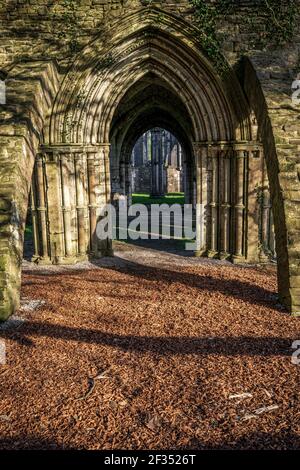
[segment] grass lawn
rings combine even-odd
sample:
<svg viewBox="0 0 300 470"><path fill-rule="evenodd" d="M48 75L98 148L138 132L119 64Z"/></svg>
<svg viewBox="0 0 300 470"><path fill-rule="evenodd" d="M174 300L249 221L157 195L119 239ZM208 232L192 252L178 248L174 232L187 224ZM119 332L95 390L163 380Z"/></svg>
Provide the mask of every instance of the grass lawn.
<svg viewBox="0 0 300 470"><path fill-rule="evenodd" d="M152 197L148 194L144 194L138 193L140 194L133 194L132 196L132 200L133 204L166 204L170 205L175 204L179 204L183 205L185 201L184 198L184 193L170 193L162 197Z"/></svg>
<svg viewBox="0 0 300 470"><path fill-rule="evenodd" d="M32 225L27 224L25 229L25 233L24 236L25 240L31 240L33 236L33 230Z"/></svg>

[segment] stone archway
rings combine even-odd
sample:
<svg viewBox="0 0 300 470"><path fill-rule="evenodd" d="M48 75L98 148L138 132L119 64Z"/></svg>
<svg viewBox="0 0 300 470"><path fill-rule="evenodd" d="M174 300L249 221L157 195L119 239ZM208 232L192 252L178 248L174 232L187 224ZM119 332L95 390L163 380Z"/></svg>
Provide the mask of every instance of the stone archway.
<svg viewBox="0 0 300 470"><path fill-rule="evenodd" d="M131 15L130 20L120 22L116 31L105 45L105 56L100 54L101 40L93 42L79 57L65 79L55 103L49 126L45 133L46 142L41 148L41 160L37 165L44 168L44 179L49 179L52 193L47 195L49 202L47 217L49 221L49 241L43 248L42 262L48 262L48 258L57 263L68 263L89 255L97 256L107 253L106 247L91 249L100 208L111 199L110 146L114 133L118 135L120 151L130 148L130 142L139 130L138 118L146 123L157 124L163 120L180 134L191 154L189 177L196 187L189 191L196 196L194 202L202 205L204 221L199 252L213 257L220 256L239 262L257 257L257 253L250 253L247 244L248 224L247 173L248 165L252 166L252 156L258 155L260 163L262 158L259 144L252 141L248 107L236 77L229 69L226 77L222 80L193 42L193 31L186 31L187 23L174 25L172 16L166 15L158 22L159 10L152 9L142 16L138 13ZM57 200L61 201L61 210L57 214ZM38 189L44 194L46 189L43 185ZM136 26L128 28L128 22ZM74 176L70 185L70 175ZM231 178L237 172L237 178Z"/></svg>
<svg viewBox="0 0 300 470"><path fill-rule="evenodd" d="M189 182L186 193L186 203L192 203L193 185L192 178L194 162L192 144L194 140L192 123L185 105L175 93L169 89L168 83L151 72L146 75L129 89L120 102L117 107L112 120L110 135L111 150L110 155L112 179L115 183L114 194L119 189L121 194L129 195L130 191L124 183L130 180L129 173L132 150L137 139L145 132L156 127L160 127L169 131L180 141L183 147L187 178Z"/></svg>
<svg viewBox="0 0 300 470"><path fill-rule="evenodd" d="M70 264L91 256L95 257L110 253L111 245L99 243L95 235L97 220L102 206L111 200L110 164L111 138L115 139L114 127L120 131L118 152L127 151L135 137L137 114L134 102L142 103L148 79L155 84L154 99L150 106L143 105L141 114L150 123L158 123L157 116L184 140L191 154L191 180L196 182L196 203L203 207L205 222L198 254L230 259L235 262L257 261L259 257L258 210L256 186L263 178L263 144L254 137L251 119L252 109L234 71L226 64L226 71L221 78L197 45L195 29L182 20L158 9L140 10L121 19L79 54L70 70L63 79L47 122L40 126L39 148L35 145L32 153L37 155L33 180L34 202L33 212L35 228L35 259L42 263ZM2 314L3 319L12 312L17 304L15 300L8 300ZM127 116L125 126L117 126L119 110ZM160 96L161 89L172 99L163 101ZM287 306L291 307L290 297L282 295ZM288 273L284 264L281 279ZM280 228L277 224L277 239L280 235ZM284 249L278 255L285 257ZM21 233L24 227L20 224L19 229Z"/></svg>

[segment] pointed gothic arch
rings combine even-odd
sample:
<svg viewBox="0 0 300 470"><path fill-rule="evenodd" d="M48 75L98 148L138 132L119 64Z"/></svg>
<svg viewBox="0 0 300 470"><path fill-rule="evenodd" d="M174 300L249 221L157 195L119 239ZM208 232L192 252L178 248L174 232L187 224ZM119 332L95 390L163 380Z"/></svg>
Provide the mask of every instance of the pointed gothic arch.
<svg viewBox="0 0 300 470"><path fill-rule="evenodd" d="M190 189L190 202L204 206L200 253L228 258L238 262L257 257L257 251L250 252L248 244L248 173L253 157L259 150L259 143L252 141L250 119L250 111L237 78L224 59L226 73L221 78L200 49L196 39L196 31L182 20L175 22L172 14L164 14L156 8L136 12L111 25L104 37L100 36L80 53L64 80L56 99L45 133L41 156L44 163L38 163L37 168L43 166L45 179L48 173L55 189L53 199L61 201L61 213L51 217L51 210L48 211L49 233L47 243L43 242L42 250L37 249L37 257L43 252L43 259L61 263L74 261L90 254L96 256L111 250L106 246L99 248L95 240L96 223L100 207L111 200L111 166L110 141L116 121L123 119L118 130L123 136L123 142L119 142L120 148L129 148L128 137L138 118L145 119L152 113L152 124L158 123L164 113L169 128L177 121L177 128L192 151L189 173ZM143 94L150 88L153 98L150 102L143 100ZM253 228L252 238L257 239L257 228ZM166 100L160 96L161 90L165 92Z"/></svg>

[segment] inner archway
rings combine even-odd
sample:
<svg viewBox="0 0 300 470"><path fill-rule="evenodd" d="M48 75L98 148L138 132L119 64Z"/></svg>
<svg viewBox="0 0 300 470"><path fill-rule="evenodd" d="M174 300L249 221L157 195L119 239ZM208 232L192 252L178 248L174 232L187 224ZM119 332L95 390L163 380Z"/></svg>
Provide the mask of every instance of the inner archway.
<svg viewBox="0 0 300 470"><path fill-rule="evenodd" d="M184 197L184 176L185 174L183 165L185 161L183 149L180 143L172 133L160 128L153 128L141 136L135 144L132 152L131 161L132 175L131 177L132 191L133 196L144 195L153 198L163 198L166 196L176 195Z"/></svg>
<svg viewBox="0 0 300 470"><path fill-rule="evenodd" d="M188 109L179 93L170 85L167 80L153 72L148 72L128 89L116 107L111 123L110 136L110 168L112 193L111 199L116 205L119 197L125 198L129 206L134 202L145 202L150 211L151 204L160 205L164 203L172 207L172 200L164 197L168 191L167 186L171 179L178 179L177 192L185 193L183 198L180 193L174 201L180 200L182 208L184 203L196 206L196 178L194 154L192 144L195 138L193 124ZM149 196L148 201L139 197L131 198L135 192L141 192L143 184ZM174 214L172 213L167 224L174 226ZM178 238L185 237L183 232ZM147 165L140 164L147 160ZM141 186L138 182L141 177ZM149 239L154 234L149 234ZM174 161L172 166L172 156ZM155 246L154 241L151 246Z"/></svg>
<svg viewBox="0 0 300 470"><path fill-rule="evenodd" d="M178 139L168 130L158 127L152 127L141 135L135 142L131 140L118 145L118 137L115 138L110 157L112 180L112 200L119 218L120 212L120 205L126 201L128 216L126 225L127 241L142 246L170 252L184 252L185 227L184 222L185 204L190 205L190 230L194 230L195 222L195 209L193 212L193 192L194 182L187 177L192 174L192 163L190 150L182 145ZM138 226L138 231L132 228L134 212L144 219ZM120 226L125 223L117 220L118 230L115 235L116 239L124 239L124 226L120 237ZM118 148L129 150L125 152L121 150L121 156L117 153ZM155 212L159 210L159 216Z"/></svg>

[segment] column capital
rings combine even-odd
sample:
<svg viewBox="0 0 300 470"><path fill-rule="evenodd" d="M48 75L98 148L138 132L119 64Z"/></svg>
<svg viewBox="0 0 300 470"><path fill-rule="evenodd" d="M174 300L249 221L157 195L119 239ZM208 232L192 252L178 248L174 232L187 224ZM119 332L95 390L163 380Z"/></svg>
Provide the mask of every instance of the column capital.
<svg viewBox="0 0 300 470"><path fill-rule="evenodd" d="M208 156L208 146L203 144L202 142L192 142L193 151L196 158L198 158L198 160L203 156Z"/></svg>
<svg viewBox="0 0 300 470"><path fill-rule="evenodd" d="M235 158L239 159L243 159L247 158L248 154L247 150L243 149L237 149L239 150L235 150Z"/></svg>
<svg viewBox="0 0 300 470"><path fill-rule="evenodd" d="M36 154L35 161L38 165L44 164L43 163L45 160L45 155L41 153L37 153L39 154Z"/></svg>
<svg viewBox="0 0 300 470"><path fill-rule="evenodd" d="M88 156L87 152L83 151L84 152L79 151L81 152L76 152L72 153L73 156L75 161L80 161L85 162L87 159L87 154Z"/></svg>
<svg viewBox="0 0 300 470"><path fill-rule="evenodd" d="M45 153L57 153L61 154L68 153L83 153L96 152L104 148L110 148L111 143L103 143L87 144L67 143L69 144L61 143L57 144L40 144L40 152Z"/></svg>
<svg viewBox="0 0 300 470"><path fill-rule="evenodd" d="M254 151L258 151L262 149L262 144L258 142L246 141L237 141L232 144L233 150L238 151L243 151L247 152Z"/></svg>
<svg viewBox="0 0 300 470"><path fill-rule="evenodd" d="M104 160L104 161L108 159L110 151L110 149L111 145L108 143L100 143L96 145L98 146L97 147L96 151L100 158Z"/></svg>
<svg viewBox="0 0 300 470"><path fill-rule="evenodd" d="M262 143L255 141L219 141L196 141L192 142L193 147L196 151L200 148L215 148L221 150L226 150L231 149L236 150L257 151L262 149Z"/></svg>

